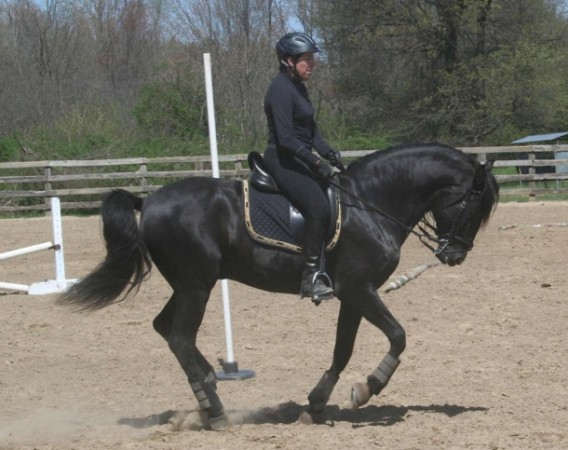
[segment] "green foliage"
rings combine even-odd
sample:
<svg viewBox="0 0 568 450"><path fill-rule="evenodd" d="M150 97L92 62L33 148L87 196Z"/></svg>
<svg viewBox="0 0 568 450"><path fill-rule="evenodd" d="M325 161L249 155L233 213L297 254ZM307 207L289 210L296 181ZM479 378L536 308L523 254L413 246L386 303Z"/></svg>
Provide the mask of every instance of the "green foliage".
<svg viewBox="0 0 568 450"><path fill-rule="evenodd" d="M386 148L391 145L391 141L389 138L382 135L372 135L363 133L359 131L352 131L336 141L336 148L348 150L378 150Z"/></svg>
<svg viewBox="0 0 568 450"><path fill-rule="evenodd" d="M12 137L5 137L0 139L0 162L5 162L17 160L19 155L21 146L18 138Z"/></svg>
<svg viewBox="0 0 568 450"><path fill-rule="evenodd" d="M568 23L565 16L557 13L553 2L545 0L520 0L516 2L477 0L455 2L395 1L376 2L363 0L352 7L350 0L341 0L333 2L320 2L319 25L330 53L328 60L334 68L337 109L343 113L348 127L356 127L369 134L377 125L403 140L436 140L459 145L491 145L507 143L519 136L541 132L562 130L566 128L568 86L565 74L567 67Z"/></svg>
<svg viewBox="0 0 568 450"><path fill-rule="evenodd" d="M20 139L8 138L0 139L0 161L12 161L20 159L36 160L47 159L59 160L72 159L105 159L135 157L152 157L198 155L208 154L210 150L208 135L195 133L192 137L174 135L170 136L154 135L130 129L124 125L125 133L120 132L121 127L117 126L102 127L97 130L90 126L85 129L65 127L66 121L62 119L56 127L40 128L30 131ZM220 140L219 153L243 153L251 150L251 145L231 146L233 147L222 146ZM27 150L19 157L22 148Z"/></svg>
<svg viewBox="0 0 568 450"><path fill-rule="evenodd" d="M124 120L120 115L119 110L115 104L92 101L88 103L82 103L69 108L66 112L56 119L52 126L41 126L27 133L25 139L27 145L33 152L34 159L88 159L112 157L117 147L121 147L128 139L128 134L123 131L129 127L124 126Z"/></svg>
<svg viewBox="0 0 568 450"><path fill-rule="evenodd" d="M169 137L150 137L142 136L137 139L129 143L128 147L124 149L125 156L140 157L157 157L176 156L199 155L208 154L209 150L209 142L206 136L196 136L192 139L187 139L175 136Z"/></svg>
<svg viewBox="0 0 568 450"><path fill-rule="evenodd" d="M189 69L184 70L184 64L179 67L173 65L162 68L159 80L147 84L142 87L136 105L133 110L133 114L138 124L145 134L151 136L173 136L187 138L203 135L206 130L203 116L205 95L201 80L195 80Z"/></svg>
<svg viewBox="0 0 568 450"><path fill-rule="evenodd" d="M380 130L378 126L372 127L364 127L355 124L350 120L336 114L331 108L329 103L322 103L318 106L319 112L317 119L319 130L331 146L339 150L377 150L386 148L394 142L393 134Z"/></svg>
<svg viewBox="0 0 568 450"><path fill-rule="evenodd" d="M143 156L148 157L205 154L209 151L207 136L196 134L191 139L185 136L162 136L142 133L121 116L118 109L111 104L92 103L70 109L68 113L59 118L51 127L39 127L29 131L21 137L0 139L0 161L10 161L18 159L21 149L26 148L20 159L99 159Z"/></svg>
<svg viewBox="0 0 568 450"><path fill-rule="evenodd" d="M144 23L153 26L128 35L103 20L99 23L74 0L64 5L48 2L45 8L20 9L18 2L8 2L0 12L0 35L6 37L0 50L0 64L9 69L2 79L5 89L0 92L0 160L29 159L105 158L144 155L205 154L209 151L202 60L203 51L212 52L219 152L223 154L262 150L267 137L261 101L275 68L274 39L280 32L273 21L258 26L252 34L236 25L251 23L250 18L280 17L274 1L270 10L260 1L251 11L224 11L232 18L225 23L212 11L212 22L229 27L218 35L196 23L182 24L173 34L150 7L145 10ZM435 140L460 146L506 144L523 135L567 130L568 105L568 17L558 12L559 2L552 0L474 0L450 2L418 0L338 0L332 1L311 1L318 14L300 19L318 39L323 50L316 76L308 86L318 114L318 127L333 146L342 150L380 148L400 142ZM107 42L96 33L108 31ZM37 24L52 32L43 35ZM63 25L74 33L58 32Z"/></svg>

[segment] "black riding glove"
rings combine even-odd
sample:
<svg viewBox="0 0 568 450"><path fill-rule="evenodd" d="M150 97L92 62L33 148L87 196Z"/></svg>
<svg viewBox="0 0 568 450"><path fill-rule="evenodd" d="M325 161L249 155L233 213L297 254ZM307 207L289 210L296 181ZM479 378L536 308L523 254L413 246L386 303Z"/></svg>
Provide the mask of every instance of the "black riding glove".
<svg viewBox="0 0 568 450"><path fill-rule="evenodd" d="M341 160L341 156L340 152L332 149L327 153L326 158L330 163L331 165L335 167L339 167L342 165Z"/></svg>
<svg viewBox="0 0 568 450"><path fill-rule="evenodd" d="M315 164L314 168L315 172L322 178L325 179L329 179L333 177L334 173L332 167L325 161L321 159Z"/></svg>

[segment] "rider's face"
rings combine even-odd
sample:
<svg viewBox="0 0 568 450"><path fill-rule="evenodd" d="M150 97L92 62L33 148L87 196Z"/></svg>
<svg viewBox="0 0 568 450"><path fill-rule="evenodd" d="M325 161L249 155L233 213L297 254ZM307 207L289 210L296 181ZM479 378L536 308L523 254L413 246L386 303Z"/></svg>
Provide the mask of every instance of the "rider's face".
<svg viewBox="0 0 568 450"><path fill-rule="evenodd" d="M297 74L300 79L304 81L308 81L311 76L316 63L315 55L311 52L307 52L300 55L297 60L295 65L295 69ZM289 58L289 63L293 66L293 62L292 58Z"/></svg>

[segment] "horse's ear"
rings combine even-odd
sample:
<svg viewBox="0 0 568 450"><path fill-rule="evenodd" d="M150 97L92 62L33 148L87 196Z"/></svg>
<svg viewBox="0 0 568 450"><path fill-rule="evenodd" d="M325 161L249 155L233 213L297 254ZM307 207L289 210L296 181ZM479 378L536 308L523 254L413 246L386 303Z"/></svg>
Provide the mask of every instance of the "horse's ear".
<svg viewBox="0 0 568 450"><path fill-rule="evenodd" d="M486 172L491 172L495 161L493 160L488 160L484 165Z"/></svg>

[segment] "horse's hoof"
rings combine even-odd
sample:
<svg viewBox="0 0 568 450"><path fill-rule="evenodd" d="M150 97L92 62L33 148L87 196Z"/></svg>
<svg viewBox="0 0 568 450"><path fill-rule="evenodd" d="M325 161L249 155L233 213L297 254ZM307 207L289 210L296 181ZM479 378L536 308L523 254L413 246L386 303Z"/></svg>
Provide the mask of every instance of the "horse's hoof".
<svg viewBox="0 0 568 450"><path fill-rule="evenodd" d="M356 409L368 402L371 396L370 390L368 384L364 383L356 383L352 386L351 395L351 405L353 409Z"/></svg>
<svg viewBox="0 0 568 450"><path fill-rule="evenodd" d="M298 422L304 425L323 424L326 420L323 411L316 412L311 410L305 410L299 415Z"/></svg>
<svg viewBox="0 0 568 450"><path fill-rule="evenodd" d="M224 413L220 415L215 417L209 417L208 422L209 428L213 431L224 431L228 429L229 427L229 420L228 416Z"/></svg>

